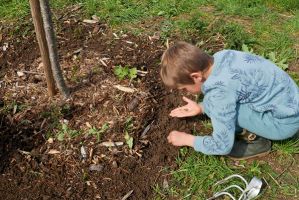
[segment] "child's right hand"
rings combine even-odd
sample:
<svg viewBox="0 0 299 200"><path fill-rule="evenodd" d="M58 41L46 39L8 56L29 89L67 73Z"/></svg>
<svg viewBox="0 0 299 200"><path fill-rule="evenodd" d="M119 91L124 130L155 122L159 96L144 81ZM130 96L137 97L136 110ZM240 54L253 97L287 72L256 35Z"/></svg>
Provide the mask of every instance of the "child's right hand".
<svg viewBox="0 0 299 200"><path fill-rule="evenodd" d="M171 111L170 114L171 117L189 117L197 115L203 113L203 110L201 106L196 102L191 100L186 97L183 97L183 99L186 103L187 101L187 105L180 107L177 108Z"/></svg>

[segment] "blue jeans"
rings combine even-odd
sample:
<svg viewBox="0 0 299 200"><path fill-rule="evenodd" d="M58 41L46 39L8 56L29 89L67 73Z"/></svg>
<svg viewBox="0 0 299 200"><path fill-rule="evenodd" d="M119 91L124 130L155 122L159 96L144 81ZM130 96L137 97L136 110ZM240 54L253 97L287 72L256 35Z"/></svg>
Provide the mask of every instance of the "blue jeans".
<svg viewBox="0 0 299 200"><path fill-rule="evenodd" d="M243 128L257 135L268 139L275 140L282 140L290 138L298 132L299 128L299 115L297 116L282 119L274 118L271 112L260 113L253 110L246 104L242 104L237 107L237 123L236 132L239 132L241 128Z"/></svg>

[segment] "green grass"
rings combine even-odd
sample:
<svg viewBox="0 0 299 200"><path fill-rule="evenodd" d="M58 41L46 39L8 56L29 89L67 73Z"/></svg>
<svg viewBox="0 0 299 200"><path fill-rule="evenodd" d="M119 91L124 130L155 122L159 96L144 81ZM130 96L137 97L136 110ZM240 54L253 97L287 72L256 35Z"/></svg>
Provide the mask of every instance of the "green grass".
<svg viewBox="0 0 299 200"><path fill-rule="evenodd" d="M23 22L25 17L30 15L30 7L29 0L1 0L0 3L0 21L3 20L9 20ZM68 5L76 3L81 2L80 0L52 0L51 2L50 0L51 6L55 9L62 8Z"/></svg>
<svg viewBox="0 0 299 200"><path fill-rule="evenodd" d="M267 160L233 162L227 158L216 156L208 156L197 153L192 150L186 150L185 147L177 161L178 165L180 166L178 170L171 172L174 178L174 179L170 187L166 189L161 187L156 186L155 190L157 194L156 199L205 199L212 196L216 192L232 184L237 184L244 188L243 182L237 179L233 179L225 184L214 187L214 184L218 181L233 174L241 174L248 182L254 176L264 179L269 185L261 192L262 196L258 199L278 199L283 196L285 196L291 199L295 195L297 187L299 183L298 177L291 177L291 173L287 172L282 173L275 170L278 166L283 169L287 166L292 166L296 165L291 159L285 160L280 164L268 162ZM240 194L235 190L231 190L231 192L236 195ZM284 155L277 155L283 160Z"/></svg>

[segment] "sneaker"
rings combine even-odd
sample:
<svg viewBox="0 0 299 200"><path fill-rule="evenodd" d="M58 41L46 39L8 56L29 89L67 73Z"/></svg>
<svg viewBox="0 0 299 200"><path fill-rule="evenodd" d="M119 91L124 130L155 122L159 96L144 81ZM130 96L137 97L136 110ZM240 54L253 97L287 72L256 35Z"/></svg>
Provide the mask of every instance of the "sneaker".
<svg viewBox="0 0 299 200"><path fill-rule="evenodd" d="M252 141L254 141L256 138L257 137L256 134L252 133L245 129L243 129L243 131L239 133L236 134L236 139L239 140L245 140L249 142Z"/></svg>
<svg viewBox="0 0 299 200"><path fill-rule="evenodd" d="M227 156L234 160L243 160L252 158L257 157L261 157L266 155L270 153L271 149L271 141L265 138L257 136L253 134L255 136L251 136L250 140L246 140L242 139L240 140L236 140L233 147L231 151ZM255 137L255 138L252 137L256 136Z"/></svg>

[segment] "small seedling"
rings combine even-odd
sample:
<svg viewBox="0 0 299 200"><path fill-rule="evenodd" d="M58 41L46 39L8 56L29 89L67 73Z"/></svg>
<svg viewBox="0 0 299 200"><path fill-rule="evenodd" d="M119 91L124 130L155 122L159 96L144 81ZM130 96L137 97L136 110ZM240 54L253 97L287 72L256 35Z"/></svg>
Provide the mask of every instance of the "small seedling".
<svg viewBox="0 0 299 200"><path fill-rule="evenodd" d="M125 134L125 137L124 137L126 141L126 143L131 150L133 147L133 139L134 141L133 137L131 137L128 133L127 131Z"/></svg>
<svg viewBox="0 0 299 200"><path fill-rule="evenodd" d="M134 140L133 137L130 136L129 133L133 128L134 127L132 117L128 117L125 123L125 135L124 137L126 141L126 143L131 150L133 148L133 144Z"/></svg>
<svg viewBox="0 0 299 200"><path fill-rule="evenodd" d="M122 67L121 65L114 67L114 74L121 80L125 79L126 77L130 79L131 80L137 77L137 70L134 66L134 68L129 68L131 67L127 66Z"/></svg>
<svg viewBox="0 0 299 200"><path fill-rule="evenodd" d="M109 124L108 123L104 123L100 129L98 129L95 127L90 128L88 132L88 133L92 135L96 135L97 139L97 142L99 142L101 138L101 135L106 132L109 128Z"/></svg>
<svg viewBox="0 0 299 200"><path fill-rule="evenodd" d="M79 131L70 129L66 123L62 123L61 130L58 131L57 138L59 141L63 141L65 138L67 136L71 138L75 137L81 133Z"/></svg>

